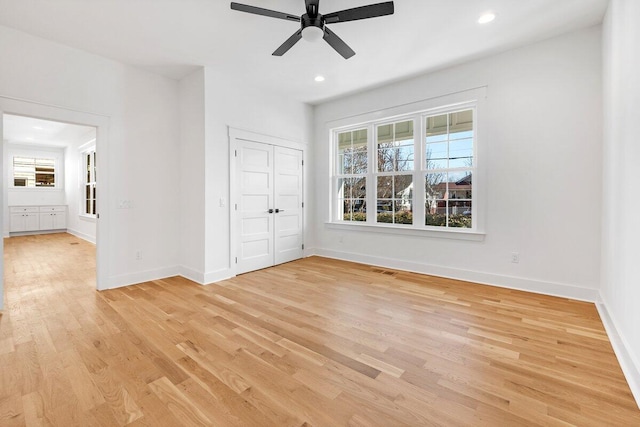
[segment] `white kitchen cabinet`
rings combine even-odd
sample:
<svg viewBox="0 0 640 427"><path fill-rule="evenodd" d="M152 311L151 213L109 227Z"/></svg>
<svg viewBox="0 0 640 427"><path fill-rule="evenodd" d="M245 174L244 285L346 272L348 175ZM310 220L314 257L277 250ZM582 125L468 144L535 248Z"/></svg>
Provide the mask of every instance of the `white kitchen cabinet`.
<svg viewBox="0 0 640 427"><path fill-rule="evenodd" d="M51 230L57 230L66 229L66 206L59 205L57 206L10 206L10 233L27 232L33 232Z"/></svg>
<svg viewBox="0 0 640 427"><path fill-rule="evenodd" d="M45 207L40 207L39 214L39 230L51 230L66 229L66 206L47 206Z"/></svg>
<svg viewBox="0 0 640 427"><path fill-rule="evenodd" d="M30 231L39 229L39 207L34 207L31 206L27 207L10 207L10 232L19 232Z"/></svg>

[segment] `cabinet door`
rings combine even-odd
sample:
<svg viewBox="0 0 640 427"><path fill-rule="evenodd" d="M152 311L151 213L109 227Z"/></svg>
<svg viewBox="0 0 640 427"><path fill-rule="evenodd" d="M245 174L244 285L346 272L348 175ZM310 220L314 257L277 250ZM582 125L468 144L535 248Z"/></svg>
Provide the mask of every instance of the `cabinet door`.
<svg viewBox="0 0 640 427"><path fill-rule="evenodd" d="M52 213L40 213L39 216L39 229L42 230L50 230L54 228L54 217Z"/></svg>
<svg viewBox="0 0 640 427"><path fill-rule="evenodd" d="M25 231L26 227L26 223L24 213L13 213L11 214L10 225L10 232L20 232Z"/></svg>
<svg viewBox="0 0 640 427"><path fill-rule="evenodd" d="M66 213L62 212L57 212L53 214L54 222L54 229L66 229Z"/></svg>
<svg viewBox="0 0 640 427"><path fill-rule="evenodd" d="M26 214L25 215L25 231L34 231L39 229L39 215L35 213L28 213Z"/></svg>

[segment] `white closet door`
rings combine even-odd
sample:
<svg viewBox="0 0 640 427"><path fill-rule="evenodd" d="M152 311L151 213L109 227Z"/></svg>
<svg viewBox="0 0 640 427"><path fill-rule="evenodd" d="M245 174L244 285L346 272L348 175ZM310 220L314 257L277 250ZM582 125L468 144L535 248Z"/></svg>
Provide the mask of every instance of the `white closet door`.
<svg viewBox="0 0 640 427"><path fill-rule="evenodd" d="M298 150L275 146L274 151L275 157L274 161L275 171L275 264L287 262L303 257L303 217L302 213L303 191L302 152Z"/></svg>
<svg viewBox="0 0 640 427"><path fill-rule="evenodd" d="M273 146L246 141L238 141L237 150L237 182L239 193L238 202L238 229L239 235L237 269L237 274L264 268L274 265L274 213L268 212L274 208L273 196L274 192Z"/></svg>

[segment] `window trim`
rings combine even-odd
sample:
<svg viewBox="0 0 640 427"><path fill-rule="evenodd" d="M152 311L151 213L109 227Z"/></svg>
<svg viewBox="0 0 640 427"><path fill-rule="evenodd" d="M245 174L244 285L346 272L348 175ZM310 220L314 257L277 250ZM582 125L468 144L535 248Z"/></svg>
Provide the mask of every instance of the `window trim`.
<svg viewBox="0 0 640 427"><path fill-rule="evenodd" d="M480 87L402 105L327 122L326 127L331 142L329 155L330 175L328 218L324 224L330 228L388 233L419 235L468 240L484 240L484 208L486 200L486 191L484 187L484 159L485 143L482 137L482 119L487 87ZM425 192L421 185L416 185L416 177L422 182L431 170L426 169L426 153L425 134L427 117L459 111L473 109L473 136L474 140L473 149L474 162L472 167L447 168L448 173L458 170L470 171L473 175L472 198L472 228L466 228L430 226L424 225L425 215L424 208L414 209L413 214L414 219L413 224L398 224L376 223L376 216L376 200L375 183L371 179L376 179L377 165L373 154L376 148L376 135L377 127L410 119L414 119L414 169L408 172L413 175L414 183L413 206L424 206ZM336 194L338 179L344 177L338 175L337 154L337 134L347 131L352 131L366 128L368 132L367 136L368 168L367 173L359 176L366 177L368 210L366 222L340 220L340 208ZM435 169L436 172L444 169Z"/></svg>

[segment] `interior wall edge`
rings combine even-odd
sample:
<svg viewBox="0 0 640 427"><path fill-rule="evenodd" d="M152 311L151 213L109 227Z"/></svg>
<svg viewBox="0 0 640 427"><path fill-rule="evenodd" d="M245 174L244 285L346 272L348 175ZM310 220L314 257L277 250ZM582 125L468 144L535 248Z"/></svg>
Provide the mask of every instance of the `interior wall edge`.
<svg viewBox="0 0 640 427"><path fill-rule="evenodd" d="M634 354L625 337L620 334L620 330L616 325L617 323L615 319L610 313L606 299L602 298L602 302L595 304L618 361L632 393L640 410L640 363Z"/></svg>
<svg viewBox="0 0 640 427"><path fill-rule="evenodd" d="M597 289L582 287L559 283L549 282L526 278L502 275L476 271L445 267L423 263L419 263L391 258L365 255L355 253L336 251L317 247L314 252L319 256L383 267L452 279L505 288L594 303L599 300L599 293Z"/></svg>

